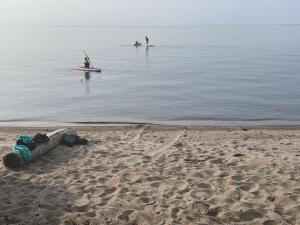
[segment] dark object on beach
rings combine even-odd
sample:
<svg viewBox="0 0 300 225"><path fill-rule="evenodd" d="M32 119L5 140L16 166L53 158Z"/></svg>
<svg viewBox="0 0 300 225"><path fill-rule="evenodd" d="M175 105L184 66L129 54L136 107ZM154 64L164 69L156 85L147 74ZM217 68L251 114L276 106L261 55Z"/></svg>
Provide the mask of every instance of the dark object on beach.
<svg viewBox="0 0 300 225"><path fill-rule="evenodd" d="M50 140L46 143L41 145L37 145L35 149L31 151L31 156L30 160L26 161L25 161L20 152L11 152L7 154L3 157L3 162L6 167L14 168L18 168L36 159L42 155L45 154L51 150L59 145L62 138L64 134L71 134L76 135L75 131L69 128L65 128L67 129L61 129L47 134L48 139Z"/></svg>
<svg viewBox="0 0 300 225"><path fill-rule="evenodd" d="M232 156L237 157L241 157L245 156L245 155L241 153L237 153Z"/></svg>
<svg viewBox="0 0 300 225"><path fill-rule="evenodd" d="M268 201L273 202L275 201L275 197L271 195L267 197Z"/></svg>
<svg viewBox="0 0 300 225"><path fill-rule="evenodd" d="M77 137L78 136L66 134L64 135L63 136L60 143L63 145L65 145L69 147L72 147L74 144L75 146L75 144Z"/></svg>
<svg viewBox="0 0 300 225"><path fill-rule="evenodd" d="M3 157L3 161L5 166L8 167L16 169L16 168L20 167L20 166L24 160L23 159L21 154L17 154L13 152L11 152L9 153Z"/></svg>
<svg viewBox="0 0 300 225"><path fill-rule="evenodd" d="M16 144L18 145L22 145L27 147L30 151L34 150L36 147L36 143L32 141L33 142L28 143L24 143L23 140L19 139L20 140L17 140Z"/></svg>
<svg viewBox="0 0 300 225"><path fill-rule="evenodd" d="M86 145L88 141L86 140L88 139L82 138L81 138L77 135L70 134L67 134L63 135L63 136L61 140L61 144L63 145L67 145L65 146L71 147L75 145Z"/></svg>
<svg viewBox="0 0 300 225"><path fill-rule="evenodd" d="M80 138L80 136L76 144L79 145L86 145L88 142L89 141L85 138Z"/></svg>
<svg viewBox="0 0 300 225"><path fill-rule="evenodd" d="M184 147L183 146L183 144L181 142L177 142L173 145L178 148Z"/></svg>
<svg viewBox="0 0 300 225"><path fill-rule="evenodd" d="M33 137L33 141L38 145L40 144L49 142L49 137L45 134L38 133Z"/></svg>

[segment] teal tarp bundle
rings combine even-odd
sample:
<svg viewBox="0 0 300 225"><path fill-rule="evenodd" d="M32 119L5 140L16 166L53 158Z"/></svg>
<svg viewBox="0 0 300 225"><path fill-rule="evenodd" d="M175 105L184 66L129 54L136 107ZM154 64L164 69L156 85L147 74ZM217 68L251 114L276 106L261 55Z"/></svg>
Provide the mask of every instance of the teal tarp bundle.
<svg viewBox="0 0 300 225"><path fill-rule="evenodd" d="M24 160L24 161L28 161L31 160L32 157L31 152L28 147L21 145L14 145L13 147L13 151L21 154Z"/></svg>
<svg viewBox="0 0 300 225"><path fill-rule="evenodd" d="M32 137L29 135L23 134L19 137L20 138L18 139L23 141L23 143L28 144L32 142Z"/></svg>

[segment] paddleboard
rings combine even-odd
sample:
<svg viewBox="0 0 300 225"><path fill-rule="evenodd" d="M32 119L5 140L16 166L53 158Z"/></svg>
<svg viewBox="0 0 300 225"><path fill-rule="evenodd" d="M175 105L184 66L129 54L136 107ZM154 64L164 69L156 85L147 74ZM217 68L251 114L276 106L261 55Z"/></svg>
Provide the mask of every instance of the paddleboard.
<svg viewBox="0 0 300 225"><path fill-rule="evenodd" d="M101 72L101 69L97 68L87 68L83 66L75 66L74 69L77 70L88 72L99 72L97 73Z"/></svg>
<svg viewBox="0 0 300 225"><path fill-rule="evenodd" d="M154 45L146 45L147 49L149 47L154 47Z"/></svg>

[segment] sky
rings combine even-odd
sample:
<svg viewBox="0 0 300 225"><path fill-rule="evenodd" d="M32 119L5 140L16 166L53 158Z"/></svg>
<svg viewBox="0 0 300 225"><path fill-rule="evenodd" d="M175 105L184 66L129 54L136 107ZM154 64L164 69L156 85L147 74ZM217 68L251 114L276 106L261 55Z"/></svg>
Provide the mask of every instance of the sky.
<svg viewBox="0 0 300 225"><path fill-rule="evenodd" d="M174 25L209 25L274 24L300 24L300 0L146 0L43 0L0 0L0 26L84 26L88 25L93 26L131 26Z"/></svg>

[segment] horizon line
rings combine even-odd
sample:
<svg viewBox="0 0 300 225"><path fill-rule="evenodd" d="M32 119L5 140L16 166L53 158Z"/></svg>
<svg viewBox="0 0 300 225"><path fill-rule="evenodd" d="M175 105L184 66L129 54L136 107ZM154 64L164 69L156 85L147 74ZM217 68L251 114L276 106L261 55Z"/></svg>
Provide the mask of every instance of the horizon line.
<svg viewBox="0 0 300 225"><path fill-rule="evenodd" d="M191 25L0 25L0 27L33 27L31 28L36 27L84 27L88 28L97 27L199 27L204 26L202 27L211 26L295 26L300 25L300 23L279 24L276 23L272 24L270 24L272 23L268 24L211 24Z"/></svg>

